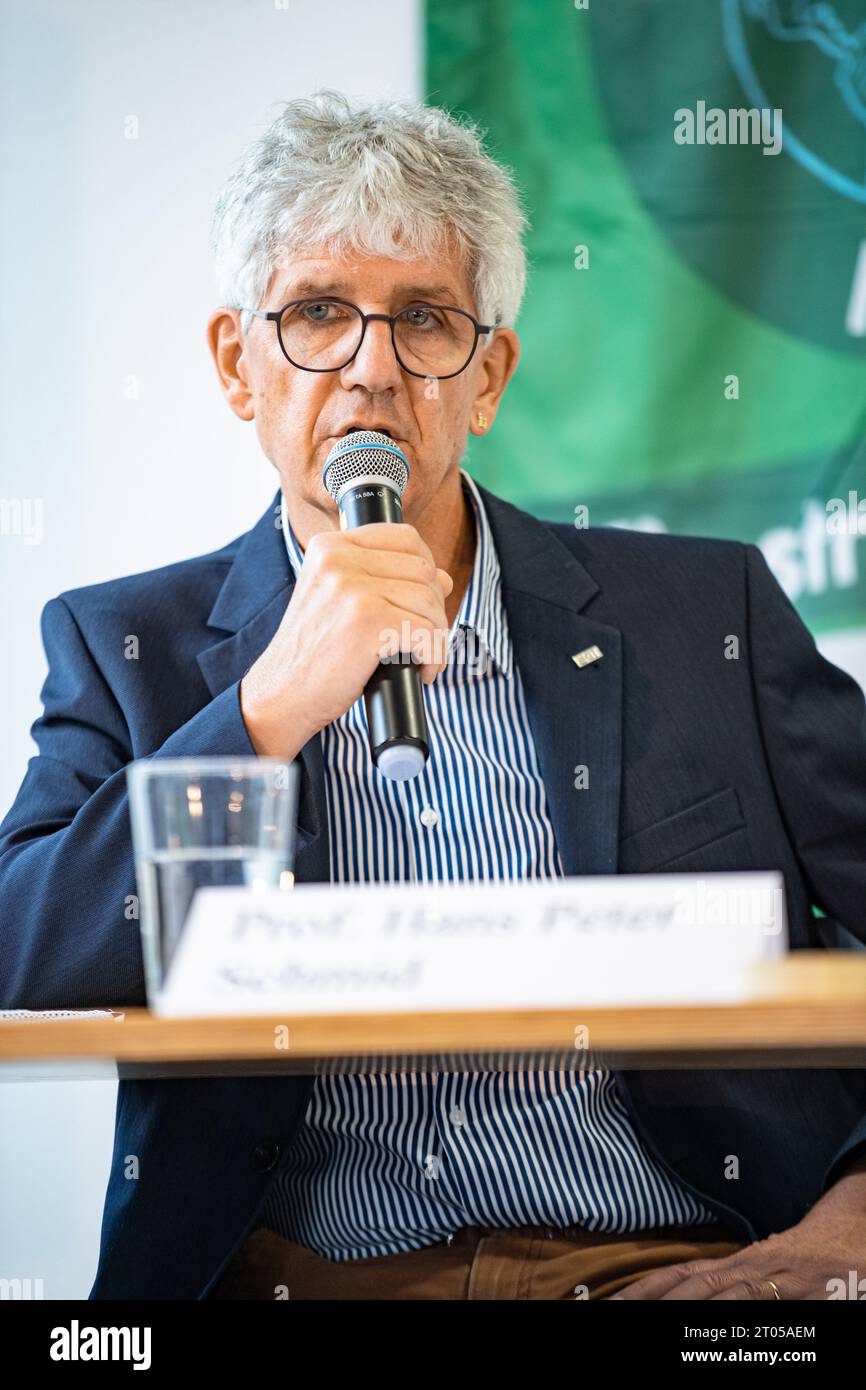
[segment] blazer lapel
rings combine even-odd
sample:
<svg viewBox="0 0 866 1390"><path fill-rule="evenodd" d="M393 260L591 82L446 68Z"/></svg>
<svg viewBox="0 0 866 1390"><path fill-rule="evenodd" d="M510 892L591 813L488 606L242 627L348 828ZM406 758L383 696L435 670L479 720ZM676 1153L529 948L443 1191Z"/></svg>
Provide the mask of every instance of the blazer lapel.
<svg viewBox="0 0 866 1390"><path fill-rule="evenodd" d="M502 575L503 595L516 664L524 687L530 721L550 815L564 871L567 875L616 873L618 858L622 728L622 663L620 630L585 616L582 611L599 592L599 585L550 527L480 488L496 546ZM579 669L571 657L595 645L602 650L602 657Z"/></svg>
<svg viewBox="0 0 866 1390"><path fill-rule="evenodd" d="M279 520L279 490L271 507L239 543L238 550L208 618L208 626L228 634L198 654L197 663L213 697L241 678L271 641L279 625L294 588L294 577L286 552ZM317 734L300 750L300 778L295 872L298 881L327 881L329 877L329 851L321 739Z"/></svg>

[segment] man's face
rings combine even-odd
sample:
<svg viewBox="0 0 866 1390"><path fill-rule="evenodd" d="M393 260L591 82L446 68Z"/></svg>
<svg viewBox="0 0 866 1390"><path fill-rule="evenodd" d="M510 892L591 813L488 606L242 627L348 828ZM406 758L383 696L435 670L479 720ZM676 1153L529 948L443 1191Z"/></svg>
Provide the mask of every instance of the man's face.
<svg viewBox="0 0 866 1390"><path fill-rule="evenodd" d="M394 354L389 325L381 320L368 324L360 350L349 365L338 371L316 373L295 368L282 354L273 322L254 318L246 335L241 336L238 310L218 310L209 323L209 339L226 396L238 416L254 420L261 447L278 472L291 513L305 516L304 530L337 525L336 508L321 482L322 468L333 445L352 428L386 430L410 460L410 478L404 498L405 520L418 524L464 452L468 432L485 433L493 421L500 397L520 355L515 333L499 329L488 349L480 341L469 367L456 377L438 382L412 376L401 369ZM392 314L408 305L426 302L464 309L478 318L477 308L460 258L399 260L356 256L336 260L321 247L308 256L293 257L273 273L264 307L276 310L295 298L334 296L352 301L365 312ZM306 509L318 511L318 522Z"/></svg>

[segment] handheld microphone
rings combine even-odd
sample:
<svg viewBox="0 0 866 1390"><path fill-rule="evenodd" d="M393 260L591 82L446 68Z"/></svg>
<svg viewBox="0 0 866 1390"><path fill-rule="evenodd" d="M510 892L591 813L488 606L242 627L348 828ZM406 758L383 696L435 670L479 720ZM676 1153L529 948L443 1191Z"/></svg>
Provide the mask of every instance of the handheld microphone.
<svg viewBox="0 0 866 1390"><path fill-rule="evenodd" d="M356 430L339 440L328 456L323 471L323 483L339 509L341 530L378 522L402 523L402 496L409 478L409 462L389 436L377 431ZM379 772L392 780L406 780L419 775L429 755L429 739L420 673L409 652L398 652L391 661L382 661L365 688L364 697L372 759Z"/></svg>

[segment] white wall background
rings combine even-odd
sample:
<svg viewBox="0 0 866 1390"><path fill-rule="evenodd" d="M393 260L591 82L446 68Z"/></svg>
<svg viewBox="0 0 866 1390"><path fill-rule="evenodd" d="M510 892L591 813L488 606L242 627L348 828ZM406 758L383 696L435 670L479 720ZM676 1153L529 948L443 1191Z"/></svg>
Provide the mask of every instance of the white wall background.
<svg viewBox="0 0 866 1390"><path fill-rule="evenodd" d="M421 0L3 0L0 102L5 211L0 221L4 331L0 380L0 500L23 502L23 518L42 516L40 544L32 544L7 521L0 535L0 649L6 657L0 691L0 817L10 806L35 747L29 735L46 669L37 626L44 602L66 589L145 569L218 548L257 520L277 486L275 474L257 448L253 427L236 420L222 400L203 334L215 301L208 243L209 219L218 189L247 144L275 115L278 102L329 86L356 97L417 96L421 90ZM0 1277L43 1278L46 1298L86 1297L95 1269L102 1204L111 1150L116 1086L111 1081L4 1082L0 1072ZM138 119L138 139L124 138L130 115Z"/></svg>

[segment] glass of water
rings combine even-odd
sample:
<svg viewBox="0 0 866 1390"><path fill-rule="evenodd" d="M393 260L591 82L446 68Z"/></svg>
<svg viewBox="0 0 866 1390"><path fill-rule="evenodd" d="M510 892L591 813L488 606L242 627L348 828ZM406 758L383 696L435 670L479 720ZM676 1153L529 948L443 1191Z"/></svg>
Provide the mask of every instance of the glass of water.
<svg viewBox="0 0 866 1390"><path fill-rule="evenodd" d="M196 891L204 887L248 886L254 889L291 889L294 881L293 869L298 766L262 757L205 757L138 760L127 768L131 823L140 906L140 923L148 1003L154 1004L162 987Z"/></svg>

